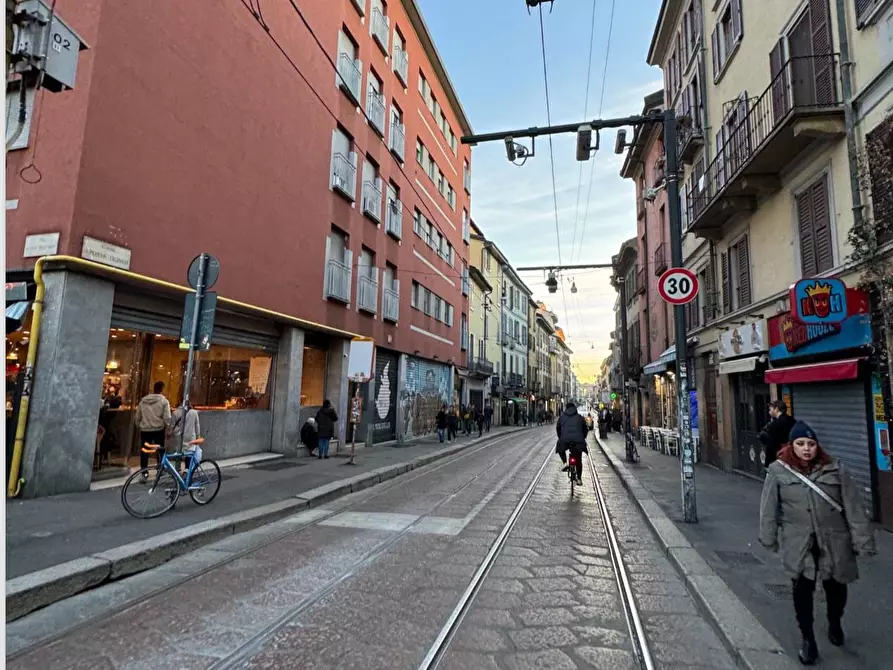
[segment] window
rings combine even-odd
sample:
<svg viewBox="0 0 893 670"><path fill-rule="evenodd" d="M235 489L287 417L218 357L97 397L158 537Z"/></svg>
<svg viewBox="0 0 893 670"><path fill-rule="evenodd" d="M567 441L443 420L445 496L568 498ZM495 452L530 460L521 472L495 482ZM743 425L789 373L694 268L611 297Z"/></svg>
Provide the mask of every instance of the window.
<svg viewBox="0 0 893 670"><path fill-rule="evenodd" d="M355 199L355 193L357 169L357 156L353 149L353 140L341 128L337 128L333 131L331 177L331 187L352 201Z"/></svg>
<svg viewBox="0 0 893 670"><path fill-rule="evenodd" d="M427 173L429 177L432 181L436 181L437 169L436 164L434 159L429 153L428 158Z"/></svg>
<svg viewBox="0 0 893 670"><path fill-rule="evenodd" d="M425 222L424 224L424 217L416 207L413 212L413 232L422 239Z"/></svg>
<svg viewBox="0 0 893 670"><path fill-rule="evenodd" d="M811 277L829 270L834 266L830 212L828 175L826 174L797 194L796 199L802 277Z"/></svg>
<svg viewBox="0 0 893 670"><path fill-rule="evenodd" d="M468 321L466 313L462 313L460 322L461 326L461 334L460 349L464 351L468 349Z"/></svg>
<svg viewBox="0 0 893 670"><path fill-rule="evenodd" d="M381 216L383 199L382 195L383 183L378 171L378 167L368 155L363 165L362 200L362 212L377 222L381 222Z"/></svg>
<svg viewBox="0 0 893 670"><path fill-rule="evenodd" d="M425 77L420 70L419 73L418 90L423 99L427 102L431 94L430 88L428 83Z"/></svg>
<svg viewBox="0 0 893 670"><path fill-rule="evenodd" d="M427 222L427 227L426 236L425 240L429 247L435 250L436 239L435 235L437 234L436 228L432 222Z"/></svg>
<svg viewBox="0 0 893 670"><path fill-rule="evenodd" d="M743 38L743 23L741 5L741 0L730 0L720 13L718 22L711 36L714 82L718 81L722 75L735 49Z"/></svg>
<svg viewBox="0 0 893 670"><path fill-rule="evenodd" d="M359 103L362 75L362 63L359 59L359 49L356 42L349 33L345 27L338 34L338 50L337 71L335 76L336 86L340 87L355 103Z"/></svg>
<svg viewBox="0 0 893 670"><path fill-rule="evenodd" d="M752 303L751 288L751 278L749 260L748 235L745 235L721 255L723 291L723 313L727 314L748 306Z"/></svg>
<svg viewBox="0 0 893 670"><path fill-rule="evenodd" d="M471 177L470 167L467 160L463 160L463 182L464 188L470 195Z"/></svg>
<svg viewBox="0 0 893 670"><path fill-rule="evenodd" d="M443 197L446 193L446 183L444 173L438 169L437 172L437 184L438 190Z"/></svg>
<svg viewBox="0 0 893 670"><path fill-rule="evenodd" d="M447 202L454 211L456 207L456 194L452 186L448 184L447 187L447 192L446 196Z"/></svg>
<svg viewBox="0 0 893 670"><path fill-rule="evenodd" d="M385 99L383 93L383 85L381 80L374 70L370 68L369 74L367 78L368 82L368 89L366 103L366 114L370 123L377 131L379 135L383 137L385 132Z"/></svg>

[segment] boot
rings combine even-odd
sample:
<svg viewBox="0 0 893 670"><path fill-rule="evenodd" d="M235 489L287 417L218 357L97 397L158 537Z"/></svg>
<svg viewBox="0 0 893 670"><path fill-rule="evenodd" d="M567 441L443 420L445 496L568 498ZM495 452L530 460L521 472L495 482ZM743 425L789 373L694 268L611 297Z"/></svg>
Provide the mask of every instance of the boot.
<svg viewBox="0 0 893 670"><path fill-rule="evenodd" d="M799 660L804 665L814 665L818 657L818 649L814 637L810 638L804 637L800 652L799 653Z"/></svg>
<svg viewBox="0 0 893 670"><path fill-rule="evenodd" d="M813 597L815 582L801 576L793 580L793 597L796 616L803 640L799 656L800 662L805 665L813 665L818 657L818 651L813 629Z"/></svg>
<svg viewBox="0 0 893 670"><path fill-rule="evenodd" d="M841 621L844 611L847 599L847 586L835 580L831 579L823 582L826 595L828 621L829 625L828 630L828 639L835 646L843 646L845 640L845 636L841 625Z"/></svg>
<svg viewBox="0 0 893 670"><path fill-rule="evenodd" d="M832 645L839 647L843 646L845 641L845 636L841 626L841 622L838 620L836 621L829 622L828 634L828 638Z"/></svg>

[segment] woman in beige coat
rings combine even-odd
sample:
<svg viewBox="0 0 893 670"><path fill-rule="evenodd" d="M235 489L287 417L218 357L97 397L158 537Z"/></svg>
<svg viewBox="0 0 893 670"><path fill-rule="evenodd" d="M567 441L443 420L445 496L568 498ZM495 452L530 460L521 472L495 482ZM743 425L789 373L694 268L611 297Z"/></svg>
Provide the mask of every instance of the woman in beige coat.
<svg viewBox="0 0 893 670"><path fill-rule="evenodd" d="M818 651L813 629L813 595L816 581L822 580L827 600L828 636L831 643L839 647L845 642L841 622L847 598L847 585L858 578L856 555L872 555L875 551L872 530L864 515L859 490L836 459L830 457L819 445L817 435L802 421L796 423L790 432L790 443L778 453L778 460L769 467L762 494L760 514L760 542L764 547L781 553L783 562L792 577L794 607L803 642L799 656L802 664L811 665L818 659Z"/></svg>

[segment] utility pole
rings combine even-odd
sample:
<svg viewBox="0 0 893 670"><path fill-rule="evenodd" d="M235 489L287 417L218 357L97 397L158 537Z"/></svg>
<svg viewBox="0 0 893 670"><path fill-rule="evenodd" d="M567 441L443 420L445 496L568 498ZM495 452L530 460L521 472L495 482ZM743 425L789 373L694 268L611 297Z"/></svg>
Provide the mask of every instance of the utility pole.
<svg viewBox="0 0 893 670"><path fill-rule="evenodd" d="M461 137L462 144L475 145L483 142L504 141L510 161L517 155L517 147L514 140L556 134L579 133L583 127L596 132L608 128L636 127L651 123L662 123L666 156L666 186L669 203L669 221L672 265L676 268L683 268L682 239L682 221L679 199L677 141L676 135L677 125L675 110L669 109L664 111L629 117L586 121L580 123L522 129ZM677 383L677 413L682 455L680 460L683 513L684 522L697 523L696 495L690 418L688 408L688 380L685 311L683 305L674 308L675 328ZM621 154L624 148L623 136L619 134L614 151ZM538 269L549 270L562 270L560 266L533 268L519 268L518 271ZM624 380L628 373L624 364ZM626 315L624 303L622 317ZM624 383L624 398L627 393ZM623 357L627 353L624 346Z"/></svg>
<svg viewBox="0 0 893 670"><path fill-rule="evenodd" d="M677 304L674 308L676 359L677 422L681 441L681 479L683 518L686 523L698 523L693 454L689 407L688 361L685 307ZM663 113L664 144L666 157L666 183L669 212L671 263L673 268L682 268L684 263L682 247L682 221L679 197L677 143L677 126L674 108L668 108Z"/></svg>

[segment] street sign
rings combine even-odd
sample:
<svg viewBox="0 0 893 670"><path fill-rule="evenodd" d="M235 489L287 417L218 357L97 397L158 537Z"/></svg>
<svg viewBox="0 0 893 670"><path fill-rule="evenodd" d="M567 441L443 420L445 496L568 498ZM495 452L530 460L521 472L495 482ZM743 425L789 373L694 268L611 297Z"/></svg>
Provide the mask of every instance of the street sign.
<svg viewBox="0 0 893 670"><path fill-rule="evenodd" d="M204 254L206 261L204 280L204 289L207 290L213 287L219 278L220 268L219 260L215 256L208 254ZM198 288L199 273L202 255L200 254L193 259L189 266L187 273L187 279L189 286L194 289Z"/></svg>
<svg viewBox="0 0 893 670"><path fill-rule="evenodd" d="M208 292L203 295L199 315L199 319L195 340L192 344L195 351L209 351L213 333L217 296L216 292ZM189 349L193 331L193 324L195 309L196 294L191 293L186 296L179 343L179 348L184 351Z"/></svg>
<svg viewBox="0 0 893 670"><path fill-rule="evenodd" d="M671 268L661 275L658 285L658 292L663 300L673 305L684 305L694 300L699 290L699 284L697 276L687 268Z"/></svg>

